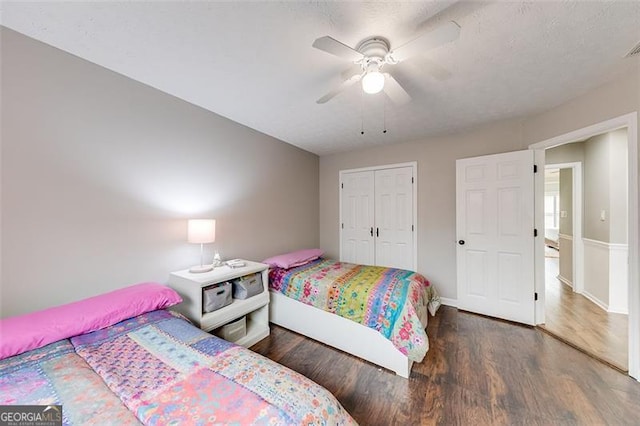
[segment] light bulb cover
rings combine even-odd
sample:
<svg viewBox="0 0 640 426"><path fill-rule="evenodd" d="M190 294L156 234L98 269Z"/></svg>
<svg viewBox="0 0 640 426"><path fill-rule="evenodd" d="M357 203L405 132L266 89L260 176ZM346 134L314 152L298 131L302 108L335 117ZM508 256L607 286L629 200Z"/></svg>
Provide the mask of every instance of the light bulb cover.
<svg viewBox="0 0 640 426"><path fill-rule="evenodd" d="M187 237L189 243L211 243L215 242L215 220L211 219L192 219L188 221L188 239Z"/></svg>
<svg viewBox="0 0 640 426"><path fill-rule="evenodd" d="M213 269L213 265L204 265L204 244L213 243L215 242L215 219L192 219L188 220L187 233L187 241L190 243L195 243L200 244L200 265L196 265L189 269L189 273L203 273L211 271Z"/></svg>
<svg viewBox="0 0 640 426"><path fill-rule="evenodd" d="M383 74L378 71L369 71L362 79L362 88L364 92L370 94L374 94L380 92L384 88L385 78Z"/></svg>

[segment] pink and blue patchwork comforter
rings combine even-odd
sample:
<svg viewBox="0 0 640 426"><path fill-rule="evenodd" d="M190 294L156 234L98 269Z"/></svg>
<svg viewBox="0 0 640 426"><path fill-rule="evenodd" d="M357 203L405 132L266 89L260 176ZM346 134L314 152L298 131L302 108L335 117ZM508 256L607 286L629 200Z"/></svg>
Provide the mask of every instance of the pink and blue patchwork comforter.
<svg viewBox="0 0 640 426"><path fill-rule="evenodd" d="M410 359L417 362L422 361L428 349L428 340L425 329L426 325L426 309L434 315L440 303L439 298L422 275L408 270L345 263L327 259L319 259L304 265L288 269L275 268L270 271L269 285L271 290L276 291L301 302L354 321L365 326L376 330L393 343L396 348Z"/></svg>
<svg viewBox="0 0 640 426"><path fill-rule="evenodd" d="M94 332L59 341L0 361L0 405L63 405L63 424L182 424L186 425L225 424L323 424L356 424L335 398L326 390L303 376L248 350L205 333L184 320L165 310L158 310L141 315Z"/></svg>

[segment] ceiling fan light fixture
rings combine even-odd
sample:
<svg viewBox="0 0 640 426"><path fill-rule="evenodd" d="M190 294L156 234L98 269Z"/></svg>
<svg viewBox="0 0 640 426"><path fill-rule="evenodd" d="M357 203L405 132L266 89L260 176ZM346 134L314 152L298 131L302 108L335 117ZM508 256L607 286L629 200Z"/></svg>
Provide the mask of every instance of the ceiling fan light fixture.
<svg viewBox="0 0 640 426"><path fill-rule="evenodd" d="M369 71L362 79L362 88L365 93L371 94L375 94L380 92L384 88L385 78L383 74L378 71Z"/></svg>

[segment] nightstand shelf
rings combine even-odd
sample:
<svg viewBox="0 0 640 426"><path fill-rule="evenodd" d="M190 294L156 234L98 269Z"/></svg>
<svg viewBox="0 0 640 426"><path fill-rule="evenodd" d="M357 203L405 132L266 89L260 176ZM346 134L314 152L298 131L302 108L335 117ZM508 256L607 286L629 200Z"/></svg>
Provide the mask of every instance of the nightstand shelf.
<svg viewBox="0 0 640 426"><path fill-rule="evenodd" d="M191 273L187 270L170 273L169 285L177 291L183 298L183 302L174 309L187 317L203 330L211 331L231 322L245 315L247 320L246 335L233 343L247 347L251 346L269 335L269 302L268 277L268 265L249 261L245 261L247 266L236 268L231 268L227 266L218 267L209 272L197 274ZM242 300L234 298L231 304L209 313L203 313L203 289L212 285L250 275L256 273L262 274L263 292L252 297Z"/></svg>

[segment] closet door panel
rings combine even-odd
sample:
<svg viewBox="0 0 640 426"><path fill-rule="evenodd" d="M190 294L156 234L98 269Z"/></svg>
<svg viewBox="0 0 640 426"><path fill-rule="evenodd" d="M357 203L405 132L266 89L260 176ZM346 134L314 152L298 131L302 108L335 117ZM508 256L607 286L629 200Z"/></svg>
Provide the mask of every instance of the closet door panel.
<svg viewBox="0 0 640 426"><path fill-rule="evenodd" d="M344 173L341 185L341 232L341 261L369 265L375 265L375 255L373 230L374 222L374 171Z"/></svg>
<svg viewBox="0 0 640 426"><path fill-rule="evenodd" d="M376 233L376 265L413 270L413 201L413 167L403 167L399 168L375 170L375 211Z"/></svg>

